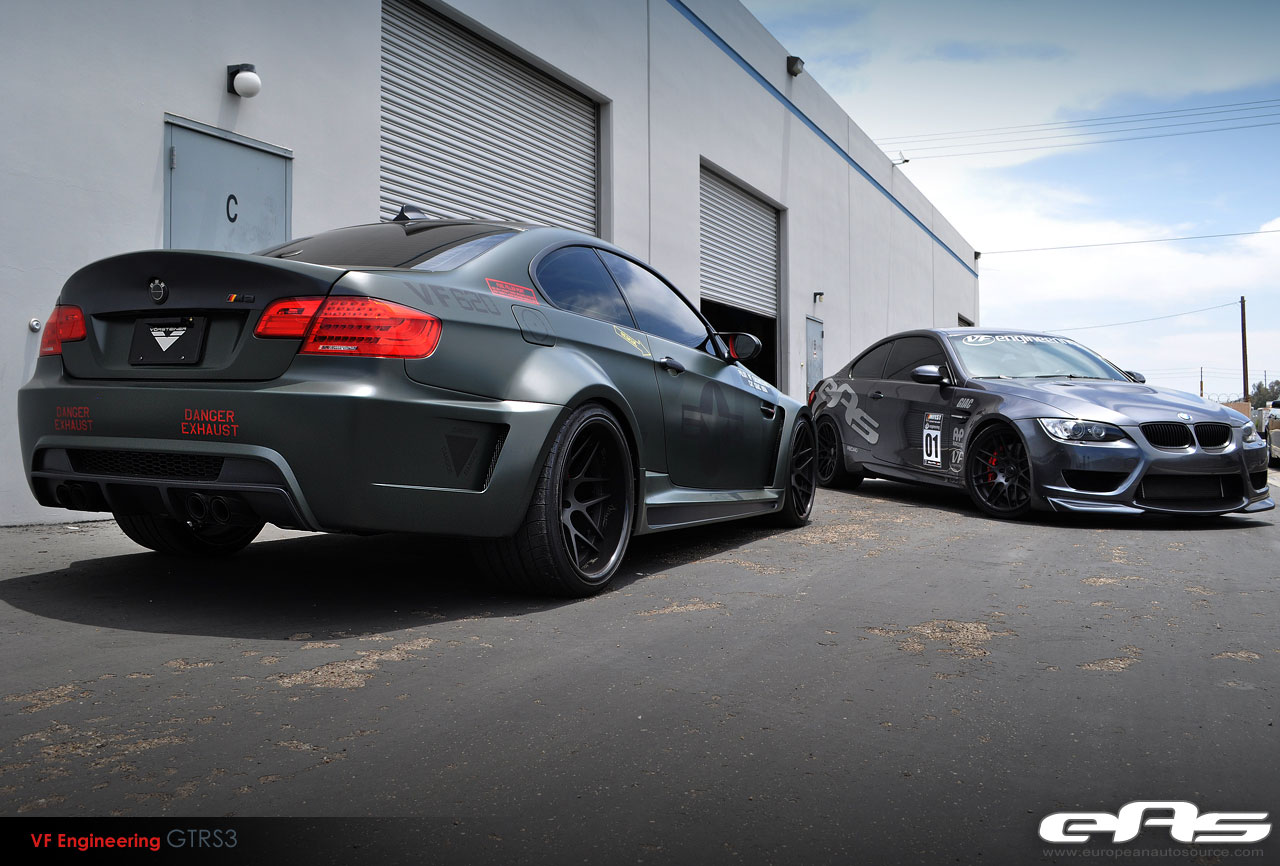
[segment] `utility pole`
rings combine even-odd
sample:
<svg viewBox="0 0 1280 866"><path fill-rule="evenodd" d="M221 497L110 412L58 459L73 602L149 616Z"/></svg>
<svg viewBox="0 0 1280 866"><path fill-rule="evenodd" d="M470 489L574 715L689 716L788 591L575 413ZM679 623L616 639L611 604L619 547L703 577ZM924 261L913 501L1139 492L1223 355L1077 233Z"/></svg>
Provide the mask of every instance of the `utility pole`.
<svg viewBox="0 0 1280 866"><path fill-rule="evenodd" d="M1203 372L1203 368L1201 365L1200 372L1200 391L1199 393L1202 398L1204 397L1204 385Z"/></svg>
<svg viewBox="0 0 1280 866"><path fill-rule="evenodd" d="M1246 307L1245 296L1240 297L1242 356L1242 372L1244 401L1249 403L1250 397L1248 378L1247 345L1246 316Z"/></svg>

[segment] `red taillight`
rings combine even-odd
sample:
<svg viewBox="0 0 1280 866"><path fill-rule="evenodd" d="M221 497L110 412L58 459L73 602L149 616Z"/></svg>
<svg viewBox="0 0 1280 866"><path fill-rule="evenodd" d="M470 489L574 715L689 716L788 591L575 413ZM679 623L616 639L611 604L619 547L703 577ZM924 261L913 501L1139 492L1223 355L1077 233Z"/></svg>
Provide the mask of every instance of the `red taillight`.
<svg viewBox="0 0 1280 866"><path fill-rule="evenodd" d="M257 337L300 339L304 337L316 312L325 299L318 297L305 297L283 299L272 302L261 315L254 332Z"/></svg>
<svg viewBox="0 0 1280 866"><path fill-rule="evenodd" d="M340 296L326 298L301 349L300 354L332 354L395 358L425 358L434 351L439 341L442 327L439 319L421 311L383 300L354 296Z"/></svg>
<svg viewBox="0 0 1280 866"><path fill-rule="evenodd" d="M83 311L76 305L56 305L46 324L39 351L40 355L57 355L62 353L62 343L83 340L88 336Z"/></svg>
<svg viewBox="0 0 1280 866"><path fill-rule="evenodd" d="M394 358L425 358L434 351L439 342L442 326L438 318L410 307L378 299L359 296L332 296L328 298L292 298L275 301L264 311L254 332L259 337L305 338L299 354L312 354Z"/></svg>

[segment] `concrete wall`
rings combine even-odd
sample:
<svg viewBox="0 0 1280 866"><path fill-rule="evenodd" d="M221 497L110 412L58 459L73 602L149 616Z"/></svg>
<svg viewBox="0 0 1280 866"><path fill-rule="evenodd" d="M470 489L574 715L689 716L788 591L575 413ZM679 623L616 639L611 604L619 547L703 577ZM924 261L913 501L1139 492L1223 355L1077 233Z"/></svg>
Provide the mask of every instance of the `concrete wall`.
<svg viewBox="0 0 1280 866"><path fill-rule="evenodd" d="M694 299L698 295L699 170L708 165L780 208L783 228L782 387L797 396L805 389L804 328L807 314L824 321L827 372L889 330L956 323L957 312L977 321L977 278L959 262L973 263L973 251L811 77L786 74L786 50L736 0L687 0L685 6L827 137L820 136L690 20L673 0L455 0L427 3L602 103L602 235L652 262ZM10 73L0 80L0 104L7 132L0 139L0 290L9 338L0 342L0 401L13 408L17 389L30 375L40 338L25 323L48 315L65 277L94 258L163 244L164 185L163 114L170 113L294 150L292 227L295 235L377 218L379 160L380 1L376 0L223 0L133 0L126 4L79 0L7 0L0 45ZM0 416L0 524L61 520L69 513L36 507L23 476L11 411ZM225 93L225 66L253 62L263 80L263 93L247 101Z"/></svg>
<svg viewBox="0 0 1280 866"><path fill-rule="evenodd" d="M41 336L27 330L28 319L46 319L65 279L83 264L120 252L162 246L165 178L164 114L168 112L294 150L292 227L295 234L376 219L378 211L380 3L339 0L225 0L216 4L194 0L131 0L123 4L94 0L5 0L0 45L8 73L0 77L0 202L0 309L5 310L0 356L0 468L0 524L64 519L69 512L39 508L29 493L22 470L14 411L17 390L30 376ZM226 93L226 65L254 62L263 81L262 93L249 100Z"/></svg>

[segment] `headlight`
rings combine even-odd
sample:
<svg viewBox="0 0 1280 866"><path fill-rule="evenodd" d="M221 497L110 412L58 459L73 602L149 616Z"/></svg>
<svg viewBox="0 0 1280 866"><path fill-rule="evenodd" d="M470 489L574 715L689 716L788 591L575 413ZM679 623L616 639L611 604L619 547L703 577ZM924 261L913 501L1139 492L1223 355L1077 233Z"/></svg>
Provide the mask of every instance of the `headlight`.
<svg viewBox="0 0 1280 866"><path fill-rule="evenodd" d="M1243 443L1247 444L1260 441L1260 437L1256 428L1252 422L1248 422L1242 426L1243 439Z"/></svg>
<svg viewBox="0 0 1280 866"><path fill-rule="evenodd" d="M1076 419L1041 418L1039 422L1046 432L1055 439L1071 442L1100 442L1113 441L1125 438L1125 434L1117 427L1100 422Z"/></svg>

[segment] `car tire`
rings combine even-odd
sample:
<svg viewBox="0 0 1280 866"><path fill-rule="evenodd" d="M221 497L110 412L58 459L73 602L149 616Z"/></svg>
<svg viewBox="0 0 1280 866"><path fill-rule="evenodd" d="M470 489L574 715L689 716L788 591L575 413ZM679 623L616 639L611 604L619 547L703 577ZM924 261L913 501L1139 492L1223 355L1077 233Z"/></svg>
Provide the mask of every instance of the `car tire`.
<svg viewBox="0 0 1280 866"><path fill-rule="evenodd" d="M782 508L773 515L775 524L790 527L799 527L807 524L811 516L817 488L817 451L812 418L802 415L796 420L788 453L785 481L786 486Z"/></svg>
<svg viewBox="0 0 1280 866"><path fill-rule="evenodd" d="M966 487L974 504L988 515L1003 519L1012 519L1024 516L1031 509L1032 471L1026 447L1018 433L1010 426L1003 424L993 424L982 429L971 441L966 462L965 475Z"/></svg>
<svg viewBox="0 0 1280 866"><path fill-rule="evenodd" d="M487 566L511 589L545 595L584 597L600 592L612 580L626 552L635 521L634 471L630 448L621 425L613 415L598 404L587 404L574 411L556 432L536 484L534 495L521 527L512 538L476 543Z"/></svg>
<svg viewBox="0 0 1280 866"><path fill-rule="evenodd" d="M190 557L213 557L230 555L240 551L253 541L265 525L262 521L246 524L233 524L221 526L208 525L196 527L168 516L112 514L121 530L137 544L163 554Z"/></svg>
<svg viewBox="0 0 1280 866"><path fill-rule="evenodd" d="M851 489L857 487L865 477L860 473L849 472L844 466L843 451L843 441L835 421L829 416L824 416L818 419L816 427L817 450L816 459L816 481L821 487Z"/></svg>

